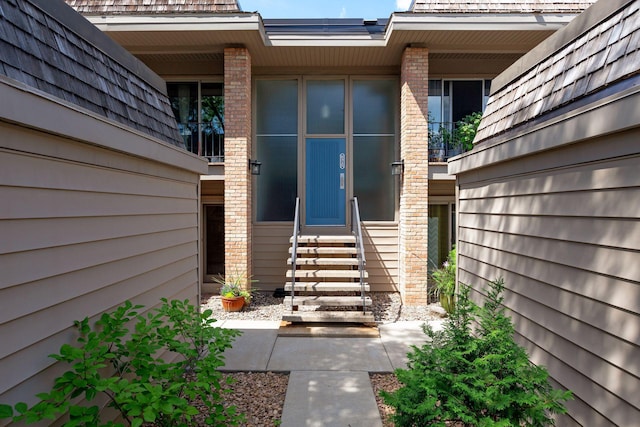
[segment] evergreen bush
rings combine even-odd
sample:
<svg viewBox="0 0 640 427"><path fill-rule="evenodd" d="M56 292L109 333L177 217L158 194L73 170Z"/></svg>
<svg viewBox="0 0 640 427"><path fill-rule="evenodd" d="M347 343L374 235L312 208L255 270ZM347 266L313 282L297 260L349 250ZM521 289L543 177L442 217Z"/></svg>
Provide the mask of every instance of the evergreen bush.
<svg viewBox="0 0 640 427"><path fill-rule="evenodd" d="M423 328L431 341L419 348L414 346L409 355L408 369L396 369L396 375L403 386L395 392L381 392L384 401L396 409L394 421L397 427L414 426L445 426L449 423L461 423L467 426L530 426L534 427L554 425L553 414L566 412L563 402L573 397L571 392L553 389L549 382L548 373L544 367L533 365L529 360L525 349L514 342L514 327L502 304L504 283L501 278L489 284L485 303L480 308L469 299L470 288L462 284L456 307L446 322L443 331L435 331L426 324Z"/></svg>

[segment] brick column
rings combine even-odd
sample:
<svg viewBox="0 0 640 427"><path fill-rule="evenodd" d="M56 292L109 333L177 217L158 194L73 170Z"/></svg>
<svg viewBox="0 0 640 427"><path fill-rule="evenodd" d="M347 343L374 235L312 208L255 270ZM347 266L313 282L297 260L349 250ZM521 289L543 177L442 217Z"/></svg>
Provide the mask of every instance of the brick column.
<svg viewBox="0 0 640 427"><path fill-rule="evenodd" d="M225 274L244 273L252 276L252 243L251 176L247 165L252 153L251 132L251 57L247 48L224 48L224 87L225 109L225 144L224 148L225 160L224 214L225 228Z"/></svg>
<svg viewBox="0 0 640 427"><path fill-rule="evenodd" d="M417 47L407 47L403 53L401 71L401 157L404 161L404 172L401 183L399 238L400 261L399 270L400 290L405 305L419 305L427 303L428 198L428 112L427 108L428 94L428 49Z"/></svg>

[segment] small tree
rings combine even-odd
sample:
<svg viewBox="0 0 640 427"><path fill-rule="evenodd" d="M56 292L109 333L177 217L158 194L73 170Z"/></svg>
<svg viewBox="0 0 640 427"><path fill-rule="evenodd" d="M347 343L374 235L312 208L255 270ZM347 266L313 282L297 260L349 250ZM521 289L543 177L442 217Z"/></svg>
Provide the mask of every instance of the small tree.
<svg viewBox="0 0 640 427"><path fill-rule="evenodd" d="M412 426L446 426L448 422L458 422L470 426L527 426L538 427L554 425L552 414L566 412L563 402L572 397L571 391L554 390L548 382L548 373L544 367L531 364L525 350L514 341L514 328L502 305L503 279L489 283L486 301L480 309L469 299L470 289L462 285L455 310L446 322L443 330L436 332L425 324L424 331L432 341L419 348L415 346L409 354L408 369L397 369L396 374L403 386L393 393L381 392L384 401L397 410L393 418L397 427ZM477 323L476 336L472 326Z"/></svg>
<svg viewBox="0 0 640 427"><path fill-rule="evenodd" d="M217 368L224 365L222 353L240 332L214 327L210 309L202 313L186 301L162 299L162 307L151 310L145 317L137 313L142 306L135 306L129 301L111 313L104 313L92 328L88 318L75 322L79 335L76 345L64 344L58 353L49 356L70 365L71 369L56 379L52 391L36 395L42 400L29 409L25 403L19 403L14 406L0 404L0 417L31 423L43 420L54 420L66 412L70 418L63 426L141 426L144 422L160 426L182 426L197 425L193 417L201 412L193 405L197 400L206 407L205 421L207 425L223 426L236 425L240 418L235 412L235 407L225 408L222 403L222 375ZM120 413L123 423L101 420L100 406L92 403L99 393L107 397L108 405ZM176 362L165 362L164 357L176 358ZM80 397L87 402L77 403Z"/></svg>

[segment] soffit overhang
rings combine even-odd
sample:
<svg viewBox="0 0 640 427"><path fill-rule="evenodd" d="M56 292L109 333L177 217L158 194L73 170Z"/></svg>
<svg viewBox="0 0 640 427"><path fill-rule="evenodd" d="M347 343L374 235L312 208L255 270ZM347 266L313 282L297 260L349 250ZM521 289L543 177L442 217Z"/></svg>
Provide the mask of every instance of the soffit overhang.
<svg viewBox="0 0 640 427"><path fill-rule="evenodd" d="M448 14L436 15L401 13L393 14L381 32L341 32L338 26L329 31L271 31L257 12L218 15L86 16L90 21L133 54L150 61L186 60L207 57L218 58L226 46L244 46L250 50L253 67L396 67L400 65L402 52L408 45L429 47L430 53L487 54L524 54L573 19L575 15L514 14L476 15L466 14L462 15Z"/></svg>

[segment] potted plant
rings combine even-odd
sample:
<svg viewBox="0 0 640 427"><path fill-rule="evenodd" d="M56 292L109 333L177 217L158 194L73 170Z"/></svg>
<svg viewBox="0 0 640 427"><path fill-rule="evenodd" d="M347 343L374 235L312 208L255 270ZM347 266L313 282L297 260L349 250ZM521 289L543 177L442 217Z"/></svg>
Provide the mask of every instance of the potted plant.
<svg viewBox="0 0 640 427"><path fill-rule="evenodd" d="M243 273L231 273L233 274L221 275L213 280L221 285L220 292L223 309L226 311L241 311L245 305L250 305L252 290L249 284L255 281Z"/></svg>
<svg viewBox="0 0 640 427"><path fill-rule="evenodd" d="M452 313L455 307L456 272L456 249L454 248L449 252L447 260L443 264L443 266L432 273L432 278L435 284L434 293L439 297L441 305L447 313Z"/></svg>

